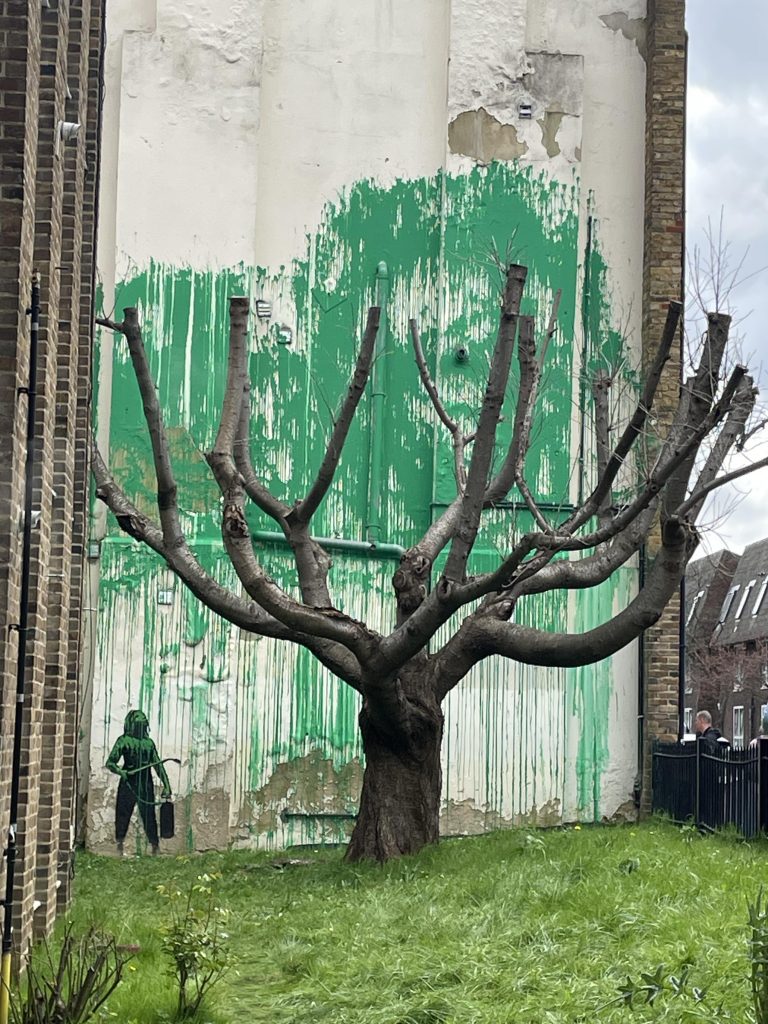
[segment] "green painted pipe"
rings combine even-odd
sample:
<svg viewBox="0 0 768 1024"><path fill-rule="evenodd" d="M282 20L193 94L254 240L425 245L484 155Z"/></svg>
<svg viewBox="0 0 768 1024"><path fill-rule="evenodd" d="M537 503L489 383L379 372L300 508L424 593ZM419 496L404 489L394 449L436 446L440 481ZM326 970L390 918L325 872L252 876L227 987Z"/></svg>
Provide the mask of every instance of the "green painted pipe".
<svg viewBox="0 0 768 1024"><path fill-rule="evenodd" d="M379 328L377 334L373 361L370 378L371 394L369 453L368 518L365 531L366 538L372 544L376 544L381 536L381 505L383 458L383 421L385 394L385 387L383 358L388 336L388 321L387 312L390 284L387 263L381 260L376 269L376 303L381 309Z"/></svg>
<svg viewBox="0 0 768 1024"><path fill-rule="evenodd" d="M405 552L405 547L392 543L380 543L333 537L314 537L313 539L323 547L332 550L339 550L354 555L366 555L370 557L384 559L400 559ZM288 542L283 532L260 530L252 531L252 541L288 546ZM205 537L189 541L189 546L193 551L197 548L223 548L223 542L218 538ZM103 543L126 545L141 543L128 536L111 535L103 538Z"/></svg>
<svg viewBox="0 0 768 1024"><path fill-rule="evenodd" d="M312 538L324 548L331 550L338 550L355 555L365 555L382 559L393 558L400 559L405 552L405 548L397 544L360 541L343 538L316 537ZM252 539L259 542L281 544L287 546L288 542L283 533L257 530L252 532Z"/></svg>

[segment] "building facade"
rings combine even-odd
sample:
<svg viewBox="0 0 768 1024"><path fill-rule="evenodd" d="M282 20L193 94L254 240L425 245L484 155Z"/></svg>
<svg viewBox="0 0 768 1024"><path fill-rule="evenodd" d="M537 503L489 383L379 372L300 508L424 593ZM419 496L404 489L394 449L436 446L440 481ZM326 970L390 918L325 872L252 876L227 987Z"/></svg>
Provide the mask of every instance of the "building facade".
<svg viewBox="0 0 768 1024"><path fill-rule="evenodd" d="M399 548L412 543L453 497L451 452L434 428L409 351L408 318L418 317L431 367L453 413L468 422L479 405L497 310L498 266L511 258L530 267L524 310L546 323L556 290L562 294L531 461L535 495L553 511L576 503L594 475L588 378L601 365L622 366L622 394L630 396L663 323L668 300L680 297L682 272L685 67L683 0L632 0L618 13L597 2L453 0L362 0L341 10L332 2L112 0L108 8L103 164L98 258L103 312L120 320L122 307L138 306L176 462L185 529L203 565L234 585L221 547L218 492L202 457L215 435L225 376L228 295L252 298L253 451L267 483L290 502L316 469L334 408L349 375L365 307L378 300L387 315L379 377L383 412L377 489L372 489L372 424L364 402L340 471L339 486L319 514L314 530L334 543L333 590L339 607L379 629L390 629L388 594ZM96 850L113 850L116 779L104 766L129 710L143 710L161 755L182 762L169 768L181 827L170 849L333 840L343 836L354 813L362 774L354 695L302 652L247 635L206 613L150 553L126 538L101 508L93 509L90 585L100 608L90 659L93 699L85 708L88 843ZM548 671L496 661L481 666L448 698L444 752L443 832L466 832L510 824L605 819L634 812L643 740L638 720L660 737L677 731L677 607L650 634L644 661L636 645L588 669ZM154 479L138 395L127 353L104 331L98 341L97 439L116 477L143 509L154 505ZM639 566L633 563L596 591L531 599L523 614L554 629L586 630L623 605L637 587ZM490 517L475 554L475 572L489 566L510 533L527 527L526 511L512 501ZM294 572L267 519L253 518L261 558L269 573L290 589ZM677 403L679 364L672 360L662 391L660 415ZM136 849L145 847L144 831L134 822Z"/></svg>
<svg viewBox="0 0 768 1024"><path fill-rule="evenodd" d="M0 260L3 309L0 370L0 603L4 641L0 649L0 828L4 848L8 826L22 590L22 541L27 453L27 414L33 273L40 282L39 344L36 365L32 534L17 848L14 922L16 947L24 951L31 937L49 933L57 910L68 905L74 846L76 744L80 705L81 625L88 601L83 572L88 516L88 442L90 419L92 313L95 272L95 241L102 12L100 0L0 3Z"/></svg>
<svg viewBox="0 0 768 1024"><path fill-rule="evenodd" d="M768 539L750 544L740 557L724 550L691 563L686 574L686 676L684 692L684 719L689 728L697 709L709 709L715 724L737 748L744 746L759 733L768 712Z"/></svg>

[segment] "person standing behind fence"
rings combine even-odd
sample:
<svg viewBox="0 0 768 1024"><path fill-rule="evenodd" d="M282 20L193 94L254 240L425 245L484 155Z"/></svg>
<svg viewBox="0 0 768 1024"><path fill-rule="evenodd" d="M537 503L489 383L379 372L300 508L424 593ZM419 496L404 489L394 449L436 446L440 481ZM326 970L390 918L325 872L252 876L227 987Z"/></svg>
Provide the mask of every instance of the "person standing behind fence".
<svg viewBox="0 0 768 1024"><path fill-rule="evenodd" d="M717 728L712 725L712 716L707 710L700 710L695 717L694 730L702 744L703 752L714 756L725 747L731 746L728 741Z"/></svg>

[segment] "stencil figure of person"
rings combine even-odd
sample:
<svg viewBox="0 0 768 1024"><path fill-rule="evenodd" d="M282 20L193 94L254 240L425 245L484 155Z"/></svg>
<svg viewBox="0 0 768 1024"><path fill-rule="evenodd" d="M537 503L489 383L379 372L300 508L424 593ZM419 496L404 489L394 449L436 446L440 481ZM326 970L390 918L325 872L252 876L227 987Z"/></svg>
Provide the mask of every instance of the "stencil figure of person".
<svg viewBox="0 0 768 1024"><path fill-rule="evenodd" d="M115 823L115 835L118 855L123 856L123 846L133 812L137 804L142 823L153 855L159 853L159 842L154 784L152 774L153 768L163 786L161 800L170 800L171 789L168 777L153 740L149 736L149 724L146 715L140 710L130 710L126 716L123 734L116 740L105 766L120 777L116 800Z"/></svg>

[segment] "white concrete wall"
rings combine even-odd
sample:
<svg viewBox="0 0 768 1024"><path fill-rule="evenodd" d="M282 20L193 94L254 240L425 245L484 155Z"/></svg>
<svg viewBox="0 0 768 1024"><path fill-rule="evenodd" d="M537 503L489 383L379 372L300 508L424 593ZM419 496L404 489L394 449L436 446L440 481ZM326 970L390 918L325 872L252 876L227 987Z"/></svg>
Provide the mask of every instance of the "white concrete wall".
<svg viewBox="0 0 768 1024"><path fill-rule="evenodd" d="M274 277L305 253L307 236L320 225L327 203L365 178L384 185L446 172L460 176L493 159L518 158L522 166L533 165L549 179L573 185L580 218L579 252L584 252L587 218L594 215L610 277L611 317L638 352L642 278L645 67L641 49L645 0L628 0L620 13L595 0L399 0L223 0L109 0L106 93L99 235L99 266L106 310L119 309L121 283L154 262L206 272L227 267L265 268ZM524 819L559 820L612 814L630 798L636 763L636 655L633 647L613 660L609 674L610 699L600 726L608 744L596 809L580 806L575 769L591 710L577 707L563 673L518 672L513 683L505 662L486 667L449 699L446 753L447 796L459 807L447 827L462 828ZM127 608L116 603L117 622L102 622L93 680L91 842L107 845L112 794L101 766L134 696L128 678L142 659L143 620L127 624ZM196 768L178 779L182 790L211 785L222 798L216 812L241 839L249 708L255 696L238 689L238 652L232 649L230 675L213 702L217 738L202 777ZM190 663L185 676L167 679L166 710L161 738L167 750L211 744L194 731L188 698L200 669ZM100 445L108 450L112 343L103 338L98 416ZM292 323L293 311L276 288L276 317ZM259 701L275 702L282 691L271 684L262 686ZM487 792L488 758L497 765L490 774L509 783ZM526 757L549 765L526 782ZM267 838L277 844L290 836L281 826ZM200 802L197 826L210 843ZM264 656L272 672L281 659L272 653ZM95 529L104 531L104 516L99 512Z"/></svg>

